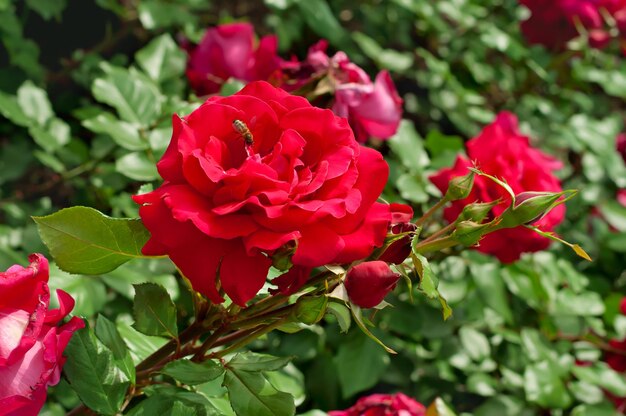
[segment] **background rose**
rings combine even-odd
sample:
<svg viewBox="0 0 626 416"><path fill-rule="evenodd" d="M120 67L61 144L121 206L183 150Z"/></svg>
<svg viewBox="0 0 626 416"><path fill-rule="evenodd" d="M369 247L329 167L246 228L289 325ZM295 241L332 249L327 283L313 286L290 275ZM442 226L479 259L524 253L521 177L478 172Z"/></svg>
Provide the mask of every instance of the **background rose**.
<svg viewBox="0 0 626 416"><path fill-rule="evenodd" d="M626 3L622 0L558 0L554 1L534 0L520 0L520 3L529 8L531 16L521 24L522 31L529 42L535 44L541 44L551 49L562 49L568 41L578 36L579 32L578 24L589 32L589 42L592 47L603 48L611 41L611 35L607 29L602 12L612 15L619 27L626 21Z"/></svg>
<svg viewBox="0 0 626 416"><path fill-rule="evenodd" d="M261 38L255 49L254 27L248 23L231 23L208 29L199 45L190 48L186 74L193 89L200 95L212 94L219 91L223 82L232 77L244 81L267 80L273 72L279 68L281 60L277 55L277 37L272 35Z"/></svg>
<svg viewBox="0 0 626 416"><path fill-rule="evenodd" d="M49 275L48 261L40 254L34 254L29 257L30 265L26 268L16 265L0 273L0 406L2 415L26 416L38 414L46 399L47 386L58 384L65 359L62 354L73 333L84 326L84 322L78 317L74 317L67 323L61 326L56 326L73 309L74 301L68 294L59 289L57 293L61 309L48 310L50 296L47 283Z"/></svg>
<svg viewBox="0 0 626 416"><path fill-rule="evenodd" d="M561 163L541 151L530 146L528 138L519 132L517 118L512 114L504 112L499 114L494 122L483 129L481 133L466 143L469 160L462 156L458 156L454 167L443 169L429 179L444 193L447 189L449 180L455 177L466 175L473 161L484 172L505 180L516 194L526 191L539 191L558 192L562 190L559 180L551 172L561 167ZM501 261L506 263L518 260L522 252L531 252L543 250L549 245L549 240L526 228L519 227L499 230L484 237L477 249L482 252L495 255ZM502 202L491 209L494 216L500 215L510 204L510 197L499 185L484 177L476 176L473 190L467 198L453 202L451 206L444 210L444 215L447 221L451 222L455 220L466 205L477 201L488 202L502 198ZM552 210L538 222L534 224L544 231L551 231L564 219L565 207L561 205Z"/></svg>
<svg viewBox="0 0 626 416"><path fill-rule="evenodd" d="M140 216L152 235L142 252L151 255L169 255L196 289L215 302L223 301L218 285L237 303L243 305L264 285L273 252L288 244L296 243L292 260L295 267L279 282L293 290L294 279L301 283L304 279L302 269L334 263L346 263L366 257L384 241L391 218L389 205L376 202L387 180L388 168L379 152L358 145L346 120L336 116L330 111L313 107L304 98L292 96L263 82L255 82L231 97L213 97L185 119L174 117L174 132L170 145L157 167L165 182L155 191L134 198L141 205ZM240 134L232 128L233 119L245 122L253 134L254 144L248 148Z"/></svg>
<svg viewBox="0 0 626 416"><path fill-rule="evenodd" d="M401 393L392 395L376 394L360 398L354 406L342 411L333 411L329 412L329 416L425 416L426 410L422 404L407 396Z"/></svg>
<svg viewBox="0 0 626 416"><path fill-rule="evenodd" d="M376 137L382 139L386 139L396 134L402 115L402 101L388 72L384 71L379 72L373 83L365 71L357 65L350 61L346 53L339 51L331 57L327 55L326 50L328 43L324 41L320 41L309 49L307 57L303 62L285 62L283 66L285 79L283 81L284 85L291 90L302 87L305 83L313 79L326 76L326 81L334 94L333 112L339 116L347 118L355 132L356 139L360 142L364 142L370 137Z"/></svg>

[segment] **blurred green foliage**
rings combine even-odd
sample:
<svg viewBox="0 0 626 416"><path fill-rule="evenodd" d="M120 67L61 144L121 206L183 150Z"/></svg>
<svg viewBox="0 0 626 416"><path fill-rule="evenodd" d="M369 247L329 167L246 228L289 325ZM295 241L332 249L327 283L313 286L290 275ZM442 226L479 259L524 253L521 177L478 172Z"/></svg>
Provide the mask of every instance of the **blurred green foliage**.
<svg viewBox="0 0 626 416"><path fill-rule="evenodd" d="M580 196L568 203L567 220L559 229L560 235L583 246L596 261L586 264L562 247L525 257L515 264L505 266L475 252L454 253L431 261L441 292L455 311L452 318L444 323L437 302L409 296L403 283L389 301L393 306L368 317L379 326L373 333L400 354L391 356L352 325L347 335L339 333L347 326L342 312L293 334L273 333L252 346L255 350L294 358L293 365L273 368L264 375L237 370L251 381L294 395L299 413L348 407L360 394L401 391L427 404L440 396L460 414L483 416L522 415L613 415L615 411L603 392L626 397L626 380L601 362L606 338L626 338L626 319L616 313L626 285L626 209L615 201L616 190L626 187L626 167L615 149L615 136L625 128L626 62L615 49L592 50L579 43L559 55L525 43L517 26L527 12L513 0L280 0L250 1L157 0L0 0L0 213L0 270L25 261L29 252L46 252L31 216L43 216L72 205L92 206L111 216L136 218L137 208L130 198L145 183L159 183L155 164L169 143L172 114L187 114L202 102L188 91L184 77L186 55L176 44L182 36L196 42L209 25L242 19L253 21L259 34L277 33L283 55L303 56L316 39L327 38L333 50L345 50L353 60L373 74L377 69L389 69L405 102L405 119L394 139L377 145L385 154L392 171L384 199L411 203L419 213L440 195L426 178L439 168L451 165L466 141L502 110L514 112L536 145L566 162L559 174L565 188L579 188ZM53 266L50 286L63 288L77 299L75 313L84 315L124 338L135 363L164 341L137 336L128 316L133 295L132 283L157 282L164 285L182 311L177 320L186 323L192 307L188 292L174 277L175 270L166 259L135 261L99 276L70 275ZM196 387L215 415L232 413L223 395L239 391L231 373ZM178 405L192 411L199 406L178 390L156 390L129 415ZM60 415L77 404L77 398L65 382L52 389L44 415ZM117 374L111 389L126 382L129 375ZM84 354L103 354L86 340ZM102 360L126 359L124 354Z"/></svg>

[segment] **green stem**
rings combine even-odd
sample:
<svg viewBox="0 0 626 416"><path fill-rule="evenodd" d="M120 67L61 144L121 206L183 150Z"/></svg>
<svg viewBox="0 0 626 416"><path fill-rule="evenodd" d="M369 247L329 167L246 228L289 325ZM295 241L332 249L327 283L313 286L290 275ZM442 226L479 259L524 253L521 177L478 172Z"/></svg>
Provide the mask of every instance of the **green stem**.
<svg viewBox="0 0 626 416"><path fill-rule="evenodd" d="M420 244L430 242L436 239L442 235L447 233L447 232L452 230L456 227L456 223L452 223L447 226L439 230L431 235L420 242Z"/></svg>
<svg viewBox="0 0 626 416"><path fill-rule="evenodd" d="M414 247L414 252L421 254L433 251L437 251L454 246L460 243L450 236L448 236L441 239L436 240L424 243L425 242L421 242Z"/></svg>
<svg viewBox="0 0 626 416"><path fill-rule="evenodd" d="M284 317L264 327L261 327L257 330L244 337L232 345L222 350L216 352L210 355L213 358L220 358L233 352L241 348L255 340L260 337L266 334L279 327L288 321L288 317Z"/></svg>
<svg viewBox="0 0 626 416"><path fill-rule="evenodd" d="M420 226L430 218L434 213L448 202L446 198L443 198L440 200L433 206L424 213L420 218L415 221L415 225Z"/></svg>

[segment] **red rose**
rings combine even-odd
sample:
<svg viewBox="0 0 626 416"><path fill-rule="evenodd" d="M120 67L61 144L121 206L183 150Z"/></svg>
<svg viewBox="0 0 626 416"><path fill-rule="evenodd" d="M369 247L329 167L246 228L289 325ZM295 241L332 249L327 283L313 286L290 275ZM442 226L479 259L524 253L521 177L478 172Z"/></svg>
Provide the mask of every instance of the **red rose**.
<svg viewBox="0 0 626 416"><path fill-rule="evenodd" d="M338 52L330 58L326 53L327 41L320 41L309 49L308 55L305 61L300 63L288 62L283 65L286 78L283 82L292 90L300 87L312 79L321 78L326 75L334 96L334 102L331 109L338 115L348 119L355 132L356 139L360 142L365 142L369 136L385 139L395 135L402 117L402 101L388 72L382 70L377 76L373 83L365 71L350 61L347 55L343 52Z"/></svg>
<svg viewBox="0 0 626 416"><path fill-rule="evenodd" d="M213 97L186 118L174 117L174 131L170 145L157 167L165 182L155 191L134 197L141 206L139 214L152 236L142 251L148 255L168 255L197 290L215 302L223 302L219 287L237 304L243 305L259 291L265 282L272 255L293 249L292 270L279 281L281 289L295 290L306 278L306 269L332 263L347 263L364 258L383 243L391 219L389 205L376 202L387 180L388 168L380 153L358 145L346 120L336 116L331 111L313 107L304 98L293 96L264 82L253 82L231 97Z"/></svg>
<svg viewBox="0 0 626 416"><path fill-rule="evenodd" d="M365 262L354 266L348 271L344 284L350 299L353 303L363 308L371 308L380 304L386 295L395 288L396 284L400 277L400 274L393 272L387 263L378 260Z"/></svg>
<svg viewBox="0 0 626 416"><path fill-rule="evenodd" d="M494 122L483 129L481 133L467 142L467 155L486 173L505 180L516 194L526 191L537 191L558 192L562 191L559 180L551 172L560 168L561 163L541 151L530 146L528 138L519 132L517 118L512 114L504 112L499 114ZM494 255L501 261L507 263L517 260L523 252L533 252L542 250L548 247L550 240L526 228L517 227L508 229L502 229L487 235L479 242L478 251ZM476 176L473 189L467 198L453 202L444 212L446 220L453 223L466 205L477 201L488 202L502 198L502 202L491 209L494 216L500 215L510 204L510 197L506 191L489 179L481 176ZM459 155L454 167L443 169L429 178L442 192L446 191L450 180L455 177L466 175L472 162ZM563 205L559 205L534 225L545 231L551 231L564 219L565 209Z"/></svg>
<svg viewBox="0 0 626 416"><path fill-rule="evenodd" d="M348 409L340 411L330 411L329 416L426 416L426 409L422 404L407 396L401 393L398 393L393 395L375 394L360 398L357 403Z"/></svg>
<svg viewBox="0 0 626 416"><path fill-rule="evenodd" d="M556 0L552 1L538 0L520 0L521 3L530 9L531 15L528 20L522 22L521 27L522 31L529 42L535 44L541 44L551 49L562 49L568 41L580 35L578 25L588 32L590 45L595 48L603 48L611 41L611 36L607 29L602 12L613 16L619 27L626 10L626 1L622 0Z"/></svg>
<svg viewBox="0 0 626 416"><path fill-rule="evenodd" d="M30 264L26 269L18 265L13 266L5 272L0 272L0 407L2 415L21 416L37 415L46 400L47 386L58 384L65 359L62 354L74 331L83 327L85 322L75 316L66 324L58 326L59 322L70 312L74 305L74 300L65 292L58 290L60 309L48 310L50 295L47 283L49 277L48 261L40 253L29 256Z"/></svg>
<svg viewBox="0 0 626 416"><path fill-rule="evenodd" d="M261 38L255 50L254 41L254 30L251 24L245 23L232 23L218 26L208 30L199 45L190 49L186 74L193 89L200 95L204 95L218 92L225 81L232 77L244 81L267 80L280 66L281 60L277 55L277 36L268 36Z"/></svg>

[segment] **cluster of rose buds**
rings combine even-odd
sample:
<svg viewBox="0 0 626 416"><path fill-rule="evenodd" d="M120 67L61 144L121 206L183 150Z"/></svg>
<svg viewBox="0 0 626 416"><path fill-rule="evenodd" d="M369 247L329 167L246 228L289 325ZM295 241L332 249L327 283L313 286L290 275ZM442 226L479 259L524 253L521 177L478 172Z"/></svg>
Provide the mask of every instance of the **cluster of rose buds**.
<svg viewBox="0 0 626 416"><path fill-rule="evenodd" d="M531 191L558 193L562 191L560 181L552 172L562 167L560 162L537 149L530 146L529 138L519 132L517 118L512 114L504 112L499 114L493 123L485 127L481 133L466 143L469 160L462 156L458 156L454 167L442 169L429 178L442 192L446 191L454 178L466 175L469 167L474 164L481 170L505 181L515 194ZM465 198L454 201L444 212L445 219L451 223L457 220L459 216L468 215L468 208L483 214L491 210L490 218L494 218L503 214L511 204L511 197L504 188L485 177L479 176L474 179L473 185ZM549 244L549 240L526 228L517 227L501 229L485 236L480 240L479 251L494 255L502 262L509 263L519 259L523 252L533 252L544 250ZM556 207L534 224L544 231L551 231L564 220L565 210L564 205ZM517 204L524 202L518 198Z"/></svg>
<svg viewBox="0 0 626 416"><path fill-rule="evenodd" d="M622 50L626 50L626 1L622 0L556 0L552 1L538 0L520 0L520 3L528 7L531 13L529 19L523 22L521 26L522 31L530 43L543 45L554 50L563 49L567 42L585 32L590 46L597 48L604 48L614 39L618 39Z"/></svg>
<svg viewBox="0 0 626 416"><path fill-rule="evenodd" d="M12 266L5 272L0 272L0 351L0 411L1 415L22 416L33 416L38 414L46 399L48 386L54 385L59 382L62 367L66 359L62 354L73 333L84 326L84 322L78 317L73 317L66 324L58 325L74 307L74 300L65 292L57 290L60 309L49 310L50 293L48 286L49 271L47 259L39 254L30 255L30 265L25 268L18 265Z"/></svg>
<svg viewBox="0 0 626 416"><path fill-rule="evenodd" d="M187 74L191 87L200 95L215 94L230 77L248 82L263 79L290 92L308 85L319 95L330 94L334 99L331 107L335 114L348 119L359 142L365 142L368 137L387 139L396 133L402 114L402 102L388 72L381 71L373 82L365 71L350 61L345 53L339 51L331 57L326 54L327 42L321 41L311 47L305 60L301 62L293 59L289 61L281 59L277 54L277 36L263 36L255 47L253 27L247 23L231 23L208 29L199 46L185 45L189 55Z"/></svg>

